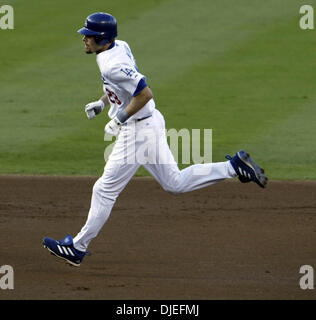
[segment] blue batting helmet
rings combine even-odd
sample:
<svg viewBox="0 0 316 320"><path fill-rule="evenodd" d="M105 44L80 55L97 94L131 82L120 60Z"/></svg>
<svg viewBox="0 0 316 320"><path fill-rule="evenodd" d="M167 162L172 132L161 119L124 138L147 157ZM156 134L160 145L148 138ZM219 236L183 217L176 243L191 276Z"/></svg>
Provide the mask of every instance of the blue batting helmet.
<svg viewBox="0 0 316 320"><path fill-rule="evenodd" d="M78 30L78 33L88 36L94 36L96 43L100 45L104 45L113 39L117 37L117 24L116 20L111 14L105 13L100 12L98 13L94 13L88 16L85 22L85 27Z"/></svg>

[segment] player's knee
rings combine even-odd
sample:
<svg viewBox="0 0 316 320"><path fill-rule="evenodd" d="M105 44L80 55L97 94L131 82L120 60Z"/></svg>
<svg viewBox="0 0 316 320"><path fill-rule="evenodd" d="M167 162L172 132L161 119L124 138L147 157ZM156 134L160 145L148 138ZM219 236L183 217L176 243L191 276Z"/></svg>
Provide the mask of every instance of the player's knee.
<svg viewBox="0 0 316 320"><path fill-rule="evenodd" d="M183 192L183 190L179 184L175 184L173 185L168 185L164 186L164 190L174 195L177 195Z"/></svg>
<svg viewBox="0 0 316 320"><path fill-rule="evenodd" d="M101 183L100 179L98 179L95 183L93 187L93 190L92 190L94 194L99 194L101 191L102 190Z"/></svg>
<svg viewBox="0 0 316 320"><path fill-rule="evenodd" d="M114 182L109 180L104 175L96 181L93 187L93 195L99 198L101 198L112 201L115 201L119 194L121 190L121 188L115 183Z"/></svg>

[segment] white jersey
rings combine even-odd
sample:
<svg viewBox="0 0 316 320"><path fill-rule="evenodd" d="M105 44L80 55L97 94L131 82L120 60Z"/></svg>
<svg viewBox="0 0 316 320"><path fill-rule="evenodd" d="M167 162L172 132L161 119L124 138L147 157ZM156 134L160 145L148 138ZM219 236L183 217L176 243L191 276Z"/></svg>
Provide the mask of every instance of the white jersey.
<svg viewBox="0 0 316 320"><path fill-rule="evenodd" d="M103 84L103 88L104 92L107 96L110 103L110 108L108 114L111 119L115 117L120 108L126 108L137 91L139 83L144 77L139 71L129 45L125 41L115 40L115 44L112 48L97 54L97 62L101 73ZM148 116L152 114L155 108L155 104L152 98L147 104L129 119L140 119Z"/></svg>

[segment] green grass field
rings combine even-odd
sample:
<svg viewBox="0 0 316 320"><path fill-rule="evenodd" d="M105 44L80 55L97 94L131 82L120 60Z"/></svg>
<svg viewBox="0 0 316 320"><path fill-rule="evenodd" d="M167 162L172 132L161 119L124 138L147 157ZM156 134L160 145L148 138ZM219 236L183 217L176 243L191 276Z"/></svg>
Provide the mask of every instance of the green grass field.
<svg viewBox="0 0 316 320"><path fill-rule="evenodd" d="M11 4L15 11L15 30L0 30L0 173L39 174L102 175L104 163L103 153L107 143L103 141L104 127L109 118L105 112L90 122L84 112L85 104L102 96L102 83L94 55L88 55L84 53L80 35L75 32L82 26L87 15L97 11L111 12L117 19L119 26L119 39L126 40L131 46L141 72L147 76L147 81L153 90L157 107L165 116L167 128L213 129L213 161L223 161L226 154L232 154L241 148L248 150L265 168L270 179L316 179L316 145L314 141L316 134L316 55L316 31L304 31L299 28L299 8L306 1L296 0L193 0L115 0L104 2L97 0L86 1L8 0L4 4ZM140 169L138 175L148 174Z"/></svg>

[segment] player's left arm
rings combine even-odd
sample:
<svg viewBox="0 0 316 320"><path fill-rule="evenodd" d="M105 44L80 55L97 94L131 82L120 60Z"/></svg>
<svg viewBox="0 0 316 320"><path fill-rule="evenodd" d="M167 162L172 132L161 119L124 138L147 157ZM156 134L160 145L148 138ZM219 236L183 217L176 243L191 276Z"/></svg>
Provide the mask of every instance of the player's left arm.
<svg viewBox="0 0 316 320"><path fill-rule="evenodd" d="M125 121L137 112L147 104L147 102L153 98L153 95L151 89L147 86L143 87L140 92L133 96L133 97L130 102L125 109L121 109L116 116L116 117L106 124L108 125L105 126L105 130L108 134L116 136L119 132L122 125Z"/></svg>
<svg viewBox="0 0 316 320"><path fill-rule="evenodd" d="M153 94L151 90L147 85L146 87L141 90L137 95L132 98L130 102L125 109L126 114L127 112L128 117L130 117L140 110L141 109L153 98Z"/></svg>
<svg viewBox="0 0 316 320"><path fill-rule="evenodd" d="M135 72L135 80L131 79L130 78L128 82L130 86L129 90L133 90L133 96L130 102L126 107L125 109L120 109L116 116L118 120L122 123L126 121L133 115L146 105L153 97L153 95L151 89L147 86L146 79L147 78L143 77L137 82L137 78L141 75ZM124 86L127 87L128 89L128 86Z"/></svg>
<svg viewBox="0 0 316 320"><path fill-rule="evenodd" d="M137 68L126 64L119 64L112 67L108 77L110 79L119 86L132 95L132 97L128 105L124 108L120 108L118 112L114 118L106 125L105 130L108 133L112 135L117 135L123 123L124 123L132 116L146 105L153 97L152 91L147 85L145 76L138 72Z"/></svg>
<svg viewBox="0 0 316 320"><path fill-rule="evenodd" d="M145 77L143 77L138 83L134 84L134 88L133 96L129 104L124 109L122 108L120 109L114 119L113 119L105 126L105 130L108 134L112 135L116 135L118 134L123 123L125 122L132 116L141 109L153 98L153 94L151 90L146 83ZM134 80L138 77L137 73ZM130 88L131 90L133 87L133 83Z"/></svg>

